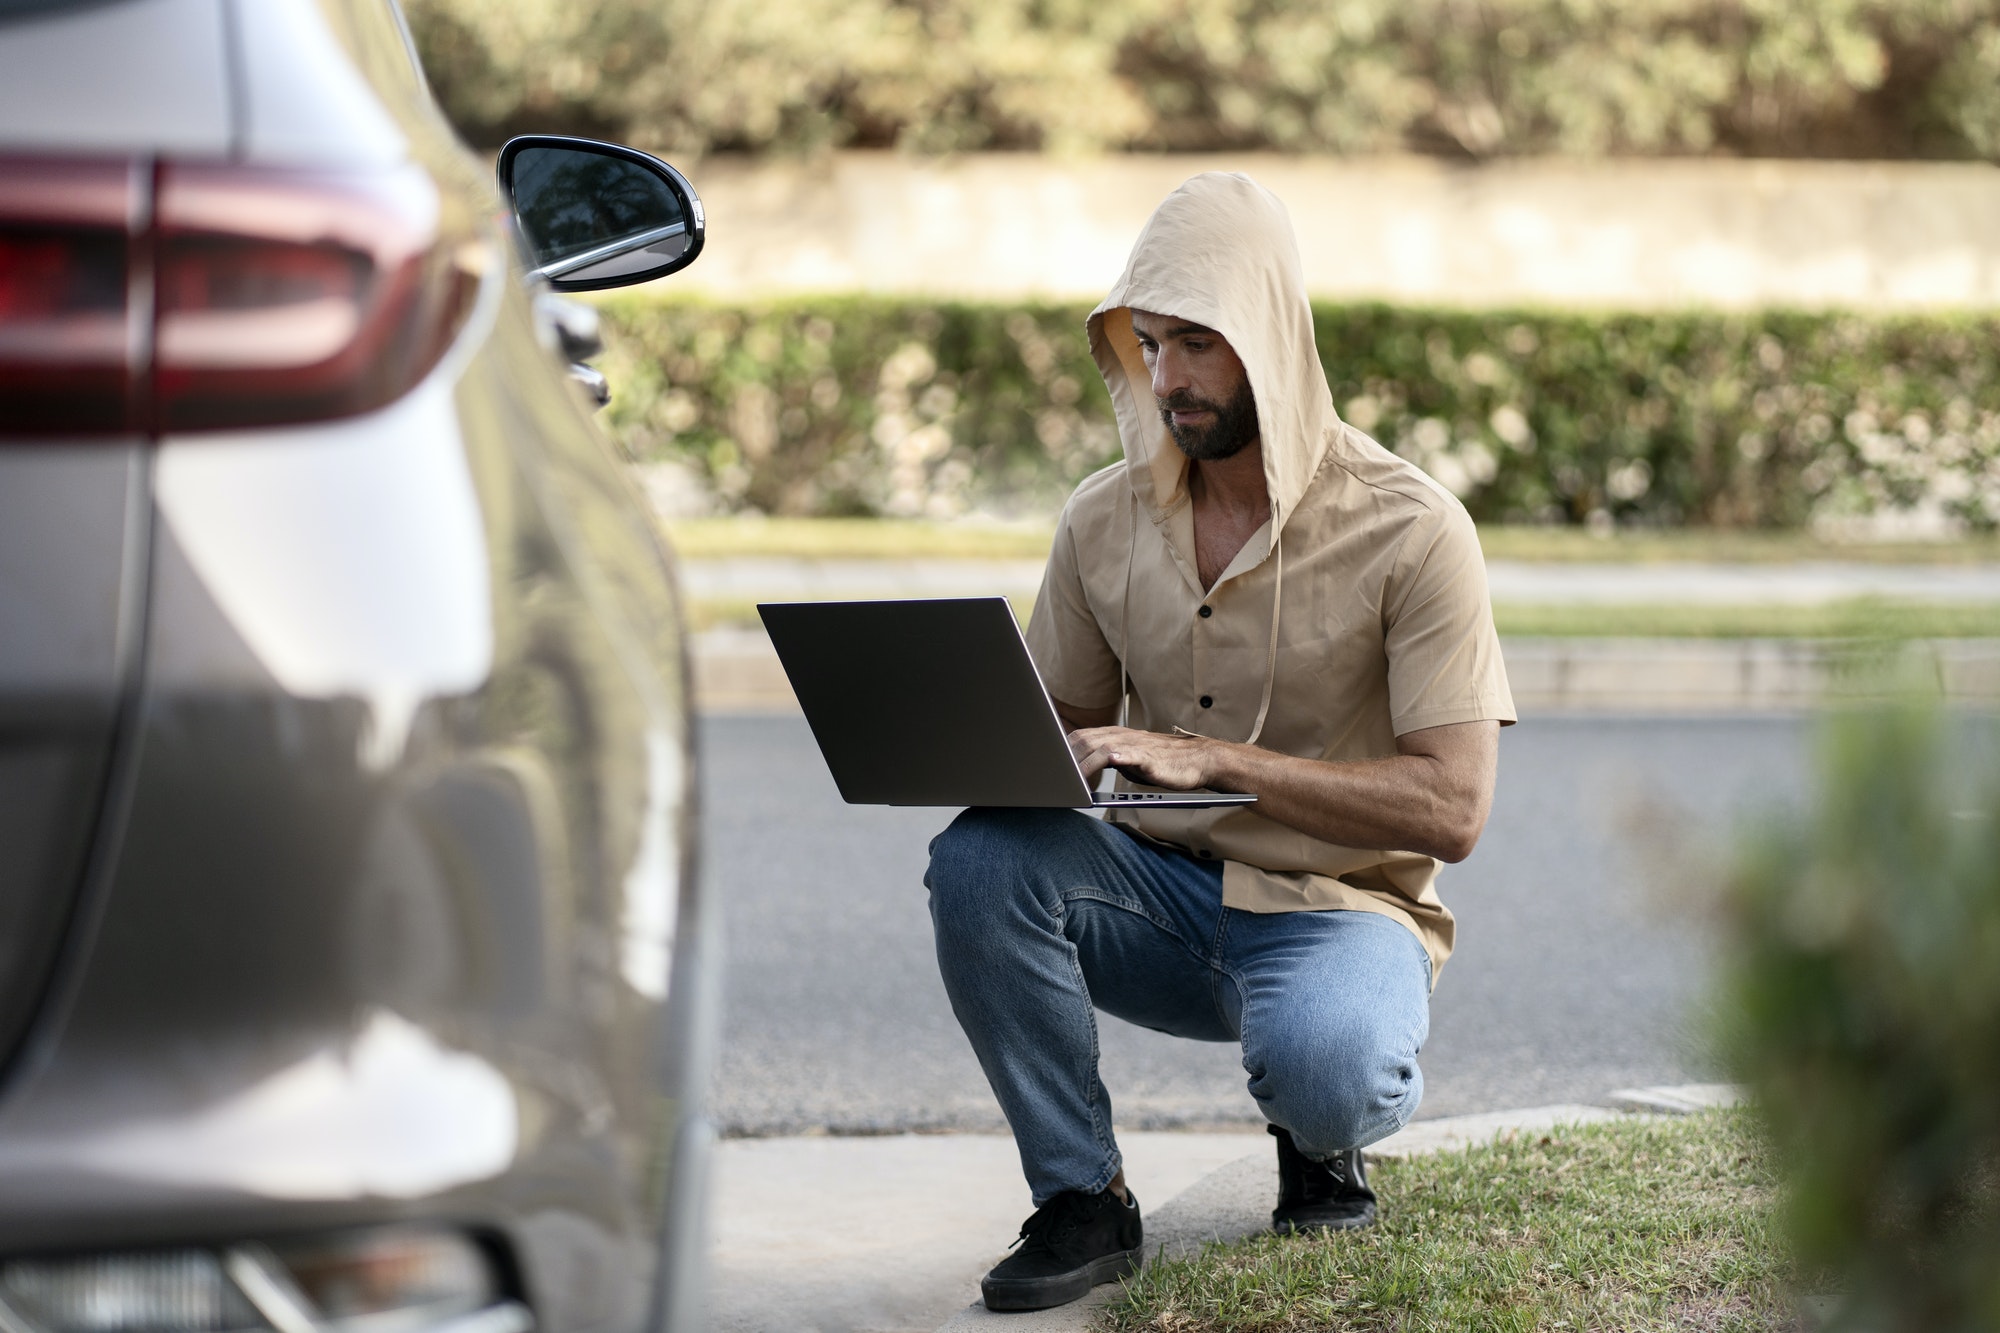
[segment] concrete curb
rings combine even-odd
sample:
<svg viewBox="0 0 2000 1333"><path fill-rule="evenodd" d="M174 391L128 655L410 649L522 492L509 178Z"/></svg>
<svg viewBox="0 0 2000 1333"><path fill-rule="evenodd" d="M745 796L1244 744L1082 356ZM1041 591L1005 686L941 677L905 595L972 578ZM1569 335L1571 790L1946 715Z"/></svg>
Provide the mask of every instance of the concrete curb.
<svg viewBox="0 0 2000 1333"><path fill-rule="evenodd" d="M1618 1090L1606 1100L1612 1106L1625 1111L1673 1115L1739 1105L1745 1099L1742 1089L1734 1084L1695 1084Z"/></svg>
<svg viewBox="0 0 2000 1333"><path fill-rule="evenodd" d="M1742 1091L1730 1085L1703 1084L1619 1090L1610 1096L1615 1107L1563 1104L1417 1122L1368 1150L1368 1157L1399 1160L1486 1143L1510 1134L1540 1134L1560 1125L1622 1119L1632 1115L1680 1114L1739 1103ZM1267 1229L1276 1188L1276 1156L1267 1143L1233 1163L1222 1166L1146 1215L1146 1257L1182 1258L1198 1252L1207 1243L1240 1239ZM1056 1309L1025 1314L996 1315L975 1302L940 1326L938 1333L1006 1327L1012 1333L1086 1333L1097 1309L1115 1298L1122 1288L1115 1283L1096 1288L1086 1299Z"/></svg>
<svg viewBox="0 0 2000 1333"><path fill-rule="evenodd" d="M1808 640L1509 638L1501 644L1517 707L1523 713L1600 712L1673 714L1803 710L1842 696L1852 678L1851 655L1838 645ZM759 628L726 627L700 632L692 642L696 700L701 711L723 713L797 713L798 705L767 635ZM1890 678L1957 704L2000 703L2000 639L1917 640L1898 647L1888 668Z"/></svg>

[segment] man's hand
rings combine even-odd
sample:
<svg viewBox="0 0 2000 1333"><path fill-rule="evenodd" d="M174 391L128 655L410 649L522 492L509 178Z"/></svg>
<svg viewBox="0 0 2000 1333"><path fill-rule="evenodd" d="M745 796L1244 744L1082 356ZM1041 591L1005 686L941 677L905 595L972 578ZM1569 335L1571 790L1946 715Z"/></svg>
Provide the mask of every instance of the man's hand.
<svg viewBox="0 0 2000 1333"><path fill-rule="evenodd" d="M1162 734L1114 726L1103 726L1069 732L1068 740L1087 781L1094 783L1105 768L1111 767L1144 784L1170 790L1190 790L1212 786L1214 750L1222 743L1201 737Z"/></svg>

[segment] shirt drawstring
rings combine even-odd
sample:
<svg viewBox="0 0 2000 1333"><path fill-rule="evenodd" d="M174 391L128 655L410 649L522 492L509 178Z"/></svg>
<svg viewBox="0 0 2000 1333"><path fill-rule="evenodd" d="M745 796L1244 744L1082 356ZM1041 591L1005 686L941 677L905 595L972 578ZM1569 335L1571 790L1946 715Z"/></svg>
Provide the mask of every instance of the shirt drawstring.
<svg viewBox="0 0 2000 1333"><path fill-rule="evenodd" d="M1121 598L1121 637L1118 655L1120 672L1119 726L1129 726L1129 682L1127 665L1129 642L1129 611L1130 591L1135 561L1139 502L1136 490L1127 489L1131 499L1128 529L1128 558Z"/></svg>
<svg viewBox="0 0 2000 1333"><path fill-rule="evenodd" d="M1282 535L1281 529L1274 529L1275 563L1275 581L1270 633L1267 649L1267 663L1260 704L1252 730L1244 743L1254 745L1260 737L1270 710L1274 689L1276 659L1282 598L1284 563ZM1273 520L1274 526L1278 521L1278 516L1274 509Z"/></svg>

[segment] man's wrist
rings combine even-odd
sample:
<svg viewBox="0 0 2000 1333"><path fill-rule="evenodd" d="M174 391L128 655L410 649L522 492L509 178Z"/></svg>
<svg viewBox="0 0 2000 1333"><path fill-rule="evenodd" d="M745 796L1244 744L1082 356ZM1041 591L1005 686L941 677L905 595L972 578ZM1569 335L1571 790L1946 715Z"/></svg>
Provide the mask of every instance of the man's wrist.
<svg viewBox="0 0 2000 1333"><path fill-rule="evenodd" d="M1203 760L1203 786L1210 789L1227 790L1246 790L1243 784L1246 776L1240 752L1249 748L1238 744L1206 737Z"/></svg>

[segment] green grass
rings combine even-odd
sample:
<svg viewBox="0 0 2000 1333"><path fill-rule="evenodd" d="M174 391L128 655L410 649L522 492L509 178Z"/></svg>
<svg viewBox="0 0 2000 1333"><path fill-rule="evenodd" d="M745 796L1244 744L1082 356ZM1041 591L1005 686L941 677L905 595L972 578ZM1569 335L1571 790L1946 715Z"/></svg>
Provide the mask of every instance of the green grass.
<svg viewBox="0 0 2000 1333"><path fill-rule="evenodd" d="M1667 563L1671 562L1772 564L1805 561L1833 561L1877 564L1958 565L2000 561L2000 539L1975 537L1931 542L1829 542L1805 532L1725 531L1706 529L1624 529L1599 537L1581 528L1501 525L1481 525L1480 538L1486 558L1539 563Z"/></svg>
<svg viewBox="0 0 2000 1333"><path fill-rule="evenodd" d="M1679 1119L1611 1122L1563 1129L1548 1135L1379 1166L1372 1178L1383 1203L1383 1221L1368 1231L1321 1237L1262 1237L1210 1248L1196 1258L1150 1264L1097 1319L1097 1328L1117 1333L1315 1333L1332 1330L1462 1333L1478 1330L1746 1330L1796 1327L1784 1255L1773 1214L1773 1180L1744 1112L1713 1112Z"/></svg>
<svg viewBox="0 0 2000 1333"><path fill-rule="evenodd" d="M1489 525L1479 531L1487 558L1544 563L1655 563L1679 561L1749 563L1831 560L1889 564L1945 565L2000 561L2000 539L1975 538L1927 543L1829 543L1802 533L1726 532L1693 529L1621 531L1600 538L1580 529ZM686 557L777 556L825 558L1043 558L1047 555L1053 525L1033 520L1016 523L851 518L847 519L726 517L671 521L668 526L678 550Z"/></svg>
<svg viewBox="0 0 2000 1333"><path fill-rule="evenodd" d="M2000 605L1910 604L1861 599L1818 606L1697 606L1496 604L1496 623L1502 636L1568 638L1833 639L2000 638ZM689 619L695 628L759 624L754 598L697 598L689 603ZM1032 609L1032 598L1016 597L1012 603L1023 624Z"/></svg>

